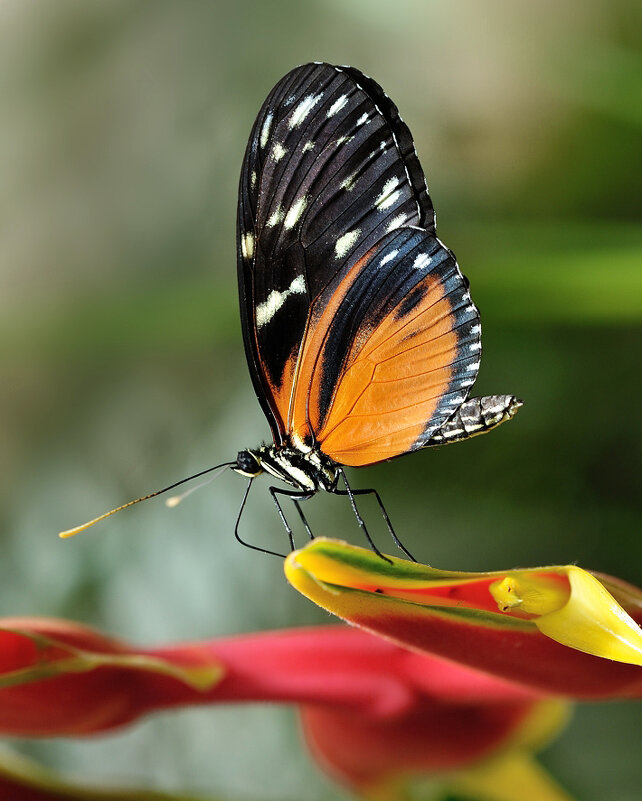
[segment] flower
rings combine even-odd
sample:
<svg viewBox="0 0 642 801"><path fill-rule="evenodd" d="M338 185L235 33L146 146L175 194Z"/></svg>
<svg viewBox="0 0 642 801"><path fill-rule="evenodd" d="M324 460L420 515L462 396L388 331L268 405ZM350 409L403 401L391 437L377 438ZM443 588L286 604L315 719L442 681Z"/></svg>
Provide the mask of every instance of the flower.
<svg viewBox="0 0 642 801"><path fill-rule="evenodd" d="M409 775L438 774L469 781L479 764L494 764L502 754L523 755L558 729L565 719L565 704L536 691L435 657L412 651L358 629L339 626L270 632L142 650L86 627L65 621L37 618L0 621L0 732L23 736L81 736L122 726L147 713L181 705L265 701L293 703L299 708L305 736L315 757L335 778L363 795L374 798L386 787L388 793ZM37 786L38 792L24 798L84 797L56 790L47 796L47 782L24 771L17 776L0 774L1 781ZM549 801L563 798L545 782L550 791L540 797Z"/></svg>
<svg viewBox="0 0 642 801"><path fill-rule="evenodd" d="M624 582L569 566L477 573L445 571L395 558L388 563L370 551L333 540L318 539L286 558L285 571L290 583L304 595L346 621L405 646L441 656L545 692L581 699L639 697L642 693L642 632L636 620L642 620L642 592Z"/></svg>

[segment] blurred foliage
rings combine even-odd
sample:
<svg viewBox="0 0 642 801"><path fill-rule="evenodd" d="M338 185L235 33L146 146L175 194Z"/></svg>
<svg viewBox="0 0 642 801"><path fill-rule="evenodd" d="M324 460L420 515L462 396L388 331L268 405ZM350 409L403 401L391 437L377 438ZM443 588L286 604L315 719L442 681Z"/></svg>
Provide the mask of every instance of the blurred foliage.
<svg viewBox="0 0 642 801"><path fill-rule="evenodd" d="M238 173L250 126L269 88L293 65L315 59L354 64L383 83L412 129L438 214L440 237L456 252L484 318L484 360L475 393L514 392L527 401L516 420L487 437L353 473L355 485L379 487L398 530L419 557L443 568L476 570L571 561L640 583L638 385L635 357L641 343L639 144L642 72L638 50L642 10L633 0L439 2L362 0L309 2L64 0L6 0L0 13L0 173L0 444L1 596L3 614L55 614L74 617L147 642L302 624L323 618L284 585L280 563L237 548L231 534L243 484L227 475L173 512L154 502L114 519L91 535L61 544L54 533L123 501L226 458L269 435L245 370L235 297L234 227ZM151 721L124 736L89 743L20 744L56 767L190 792L273 798L336 798L303 756L289 711L260 709L185 712ZM570 792L587 801L638 799L642 774L630 751L640 732L632 705L583 706L565 737L549 749L545 759ZM359 536L346 504L328 496L310 502L310 518L319 531ZM279 543L282 533L266 492L256 489L243 524L256 541ZM379 538L376 509L363 505Z"/></svg>

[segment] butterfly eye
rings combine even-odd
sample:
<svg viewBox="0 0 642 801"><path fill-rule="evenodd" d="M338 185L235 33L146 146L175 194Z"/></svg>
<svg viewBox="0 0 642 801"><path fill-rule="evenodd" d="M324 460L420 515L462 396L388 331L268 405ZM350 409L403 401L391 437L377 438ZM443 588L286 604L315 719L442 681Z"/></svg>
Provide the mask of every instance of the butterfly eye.
<svg viewBox="0 0 642 801"><path fill-rule="evenodd" d="M255 455L246 449L238 453L237 457L237 461L234 469L243 474L249 476L255 476L261 473L262 469L259 461Z"/></svg>

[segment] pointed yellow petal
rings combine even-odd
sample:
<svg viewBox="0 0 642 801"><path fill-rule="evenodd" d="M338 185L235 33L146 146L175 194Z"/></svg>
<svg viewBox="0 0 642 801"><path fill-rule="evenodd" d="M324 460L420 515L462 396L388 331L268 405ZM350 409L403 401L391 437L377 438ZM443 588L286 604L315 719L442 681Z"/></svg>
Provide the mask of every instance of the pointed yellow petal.
<svg viewBox="0 0 642 801"><path fill-rule="evenodd" d="M543 634L561 643L585 652L621 662L642 666L642 630L615 600L595 576L575 566L568 566L566 570L571 589L569 601L558 609L535 619L535 624Z"/></svg>

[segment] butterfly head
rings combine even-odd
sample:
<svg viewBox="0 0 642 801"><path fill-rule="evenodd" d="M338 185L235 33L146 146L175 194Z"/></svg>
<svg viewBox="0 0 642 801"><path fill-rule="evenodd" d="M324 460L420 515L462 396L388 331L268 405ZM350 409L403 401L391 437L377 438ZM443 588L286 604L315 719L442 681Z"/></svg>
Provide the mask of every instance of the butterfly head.
<svg viewBox="0 0 642 801"><path fill-rule="evenodd" d="M232 468L236 472L245 477L254 478L265 471L261 464L261 460L257 452L247 450L243 450L238 453L236 462Z"/></svg>

